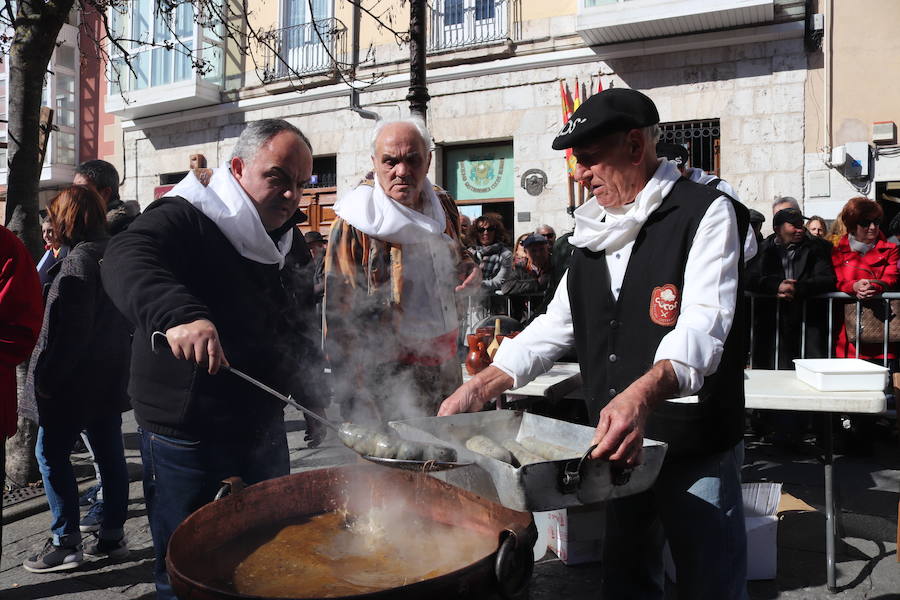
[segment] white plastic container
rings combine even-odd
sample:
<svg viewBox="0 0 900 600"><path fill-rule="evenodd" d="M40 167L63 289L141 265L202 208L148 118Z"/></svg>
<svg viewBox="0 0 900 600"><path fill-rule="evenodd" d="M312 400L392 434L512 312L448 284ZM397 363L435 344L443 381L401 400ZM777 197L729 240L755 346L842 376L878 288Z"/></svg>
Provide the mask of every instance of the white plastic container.
<svg viewBox="0 0 900 600"><path fill-rule="evenodd" d="M888 369L859 359L851 358L836 358L832 359L794 359L796 376L799 380L820 391L883 391L887 383Z"/></svg>

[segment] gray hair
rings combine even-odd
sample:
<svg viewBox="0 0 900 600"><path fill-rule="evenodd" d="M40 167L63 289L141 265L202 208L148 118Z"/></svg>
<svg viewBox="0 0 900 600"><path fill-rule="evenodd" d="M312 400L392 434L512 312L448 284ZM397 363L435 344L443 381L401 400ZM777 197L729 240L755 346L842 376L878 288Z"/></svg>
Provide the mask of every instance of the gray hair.
<svg viewBox="0 0 900 600"><path fill-rule="evenodd" d="M97 159L87 161L80 164L75 170L75 174L80 174L92 184L98 190L109 188L111 191L110 197L108 203L111 203L119 199L119 175L115 167L107 161Z"/></svg>
<svg viewBox="0 0 900 600"><path fill-rule="evenodd" d="M551 226L547 224L540 224L534 230L536 233L541 230L549 230L554 232L555 234L555 229Z"/></svg>
<svg viewBox="0 0 900 600"><path fill-rule="evenodd" d="M282 119L262 119L251 123L242 131L232 152L232 158L240 158L247 162L252 161L259 149L277 134L287 131L297 135L309 149L312 154L312 146L308 139L297 127Z"/></svg>
<svg viewBox="0 0 900 600"><path fill-rule="evenodd" d="M644 127L641 129L644 136L648 143L654 147L658 143L662 133L659 124L654 124L649 126Z"/></svg>
<svg viewBox="0 0 900 600"><path fill-rule="evenodd" d="M376 142L382 130L388 125L401 123L413 126L423 142L427 152L431 153L434 149L434 144L432 136L427 127L425 122L421 117L415 116L399 119L388 119L378 121L373 130L371 136L371 152L374 157L376 149Z"/></svg>
<svg viewBox="0 0 900 600"><path fill-rule="evenodd" d="M800 209L799 202L795 198L788 196L784 196L782 197L776 197L772 205L773 210L777 205L786 203L790 205L790 207L799 211Z"/></svg>

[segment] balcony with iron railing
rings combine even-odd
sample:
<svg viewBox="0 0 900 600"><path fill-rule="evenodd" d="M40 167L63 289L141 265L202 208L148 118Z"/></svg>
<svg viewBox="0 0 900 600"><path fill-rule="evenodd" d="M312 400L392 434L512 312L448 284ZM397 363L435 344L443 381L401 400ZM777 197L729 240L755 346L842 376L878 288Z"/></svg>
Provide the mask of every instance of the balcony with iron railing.
<svg viewBox="0 0 900 600"><path fill-rule="evenodd" d="M518 20L518 0L435 0L430 4L427 49L430 53L459 49L513 39L516 24Z"/></svg>
<svg viewBox="0 0 900 600"><path fill-rule="evenodd" d="M264 68L262 76L263 82L267 83L300 75L326 74L336 70L339 57L347 55L346 40L347 27L339 20L332 17L270 31L264 36L265 50Z"/></svg>

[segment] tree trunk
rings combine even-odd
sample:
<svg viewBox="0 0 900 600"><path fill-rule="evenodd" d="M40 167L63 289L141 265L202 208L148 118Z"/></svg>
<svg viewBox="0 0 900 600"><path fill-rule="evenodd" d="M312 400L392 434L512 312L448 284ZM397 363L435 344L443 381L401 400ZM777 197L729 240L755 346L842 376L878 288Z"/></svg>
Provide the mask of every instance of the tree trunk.
<svg viewBox="0 0 900 600"><path fill-rule="evenodd" d="M37 425L31 420L18 416L18 430L16 435L6 441L6 477L14 489L39 480L41 476L38 469L34 451L37 434ZM23 392L28 361L17 367L17 392L20 398Z"/></svg>
<svg viewBox="0 0 900 600"><path fill-rule="evenodd" d="M6 226L20 237L36 262L42 249L38 211L38 196L41 166L39 159L40 113L44 78L61 28L75 0L48 2L41 0L21 0L17 5L17 10L14 35L9 54L8 113L8 163L6 217ZM40 477L34 460L35 424L19 418L19 433L7 441L6 467L8 475L18 483L37 481ZM18 389L21 398L21 385Z"/></svg>

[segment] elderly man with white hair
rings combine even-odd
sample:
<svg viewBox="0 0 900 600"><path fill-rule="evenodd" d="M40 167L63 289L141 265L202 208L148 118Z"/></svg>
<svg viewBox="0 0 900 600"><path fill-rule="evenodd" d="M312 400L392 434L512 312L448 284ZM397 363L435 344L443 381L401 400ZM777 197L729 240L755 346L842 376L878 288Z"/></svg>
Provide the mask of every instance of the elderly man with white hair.
<svg viewBox="0 0 900 600"><path fill-rule="evenodd" d="M750 221L747 209L720 191L684 179L673 162L656 158L660 116L652 100L634 89L614 88L593 95L580 106L553 141L554 150L572 149L577 161L575 179L591 191L591 198L575 211L574 254L546 313L535 319L520 335L503 343L490 366L471 379L442 404L440 416L480 410L488 399L532 381L572 346L577 349L589 418L596 428L590 457L629 467L641 463L644 436L668 443L666 458L653 485L643 493L608 501L600 593L603 598L664 599L663 544L668 540L676 570L679 599L740 600L745 597L746 550L740 481L744 411L743 365L742 243Z"/></svg>
<svg viewBox="0 0 900 600"><path fill-rule="evenodd" d="M459 213L450 195L427 179L432 153L432 138L421 118L379 122L373 133L372 148L373 172L366 175L356 188L339 200L334 208L338 217L332 225L325 265L326 348L334 373L335 400L340 403L344 416L355 421L380 422L399 417L435 415L442 399L461 383L461 372L456 358L458 326L456 295L479 290L481 275L460 242Z"/></svg>

